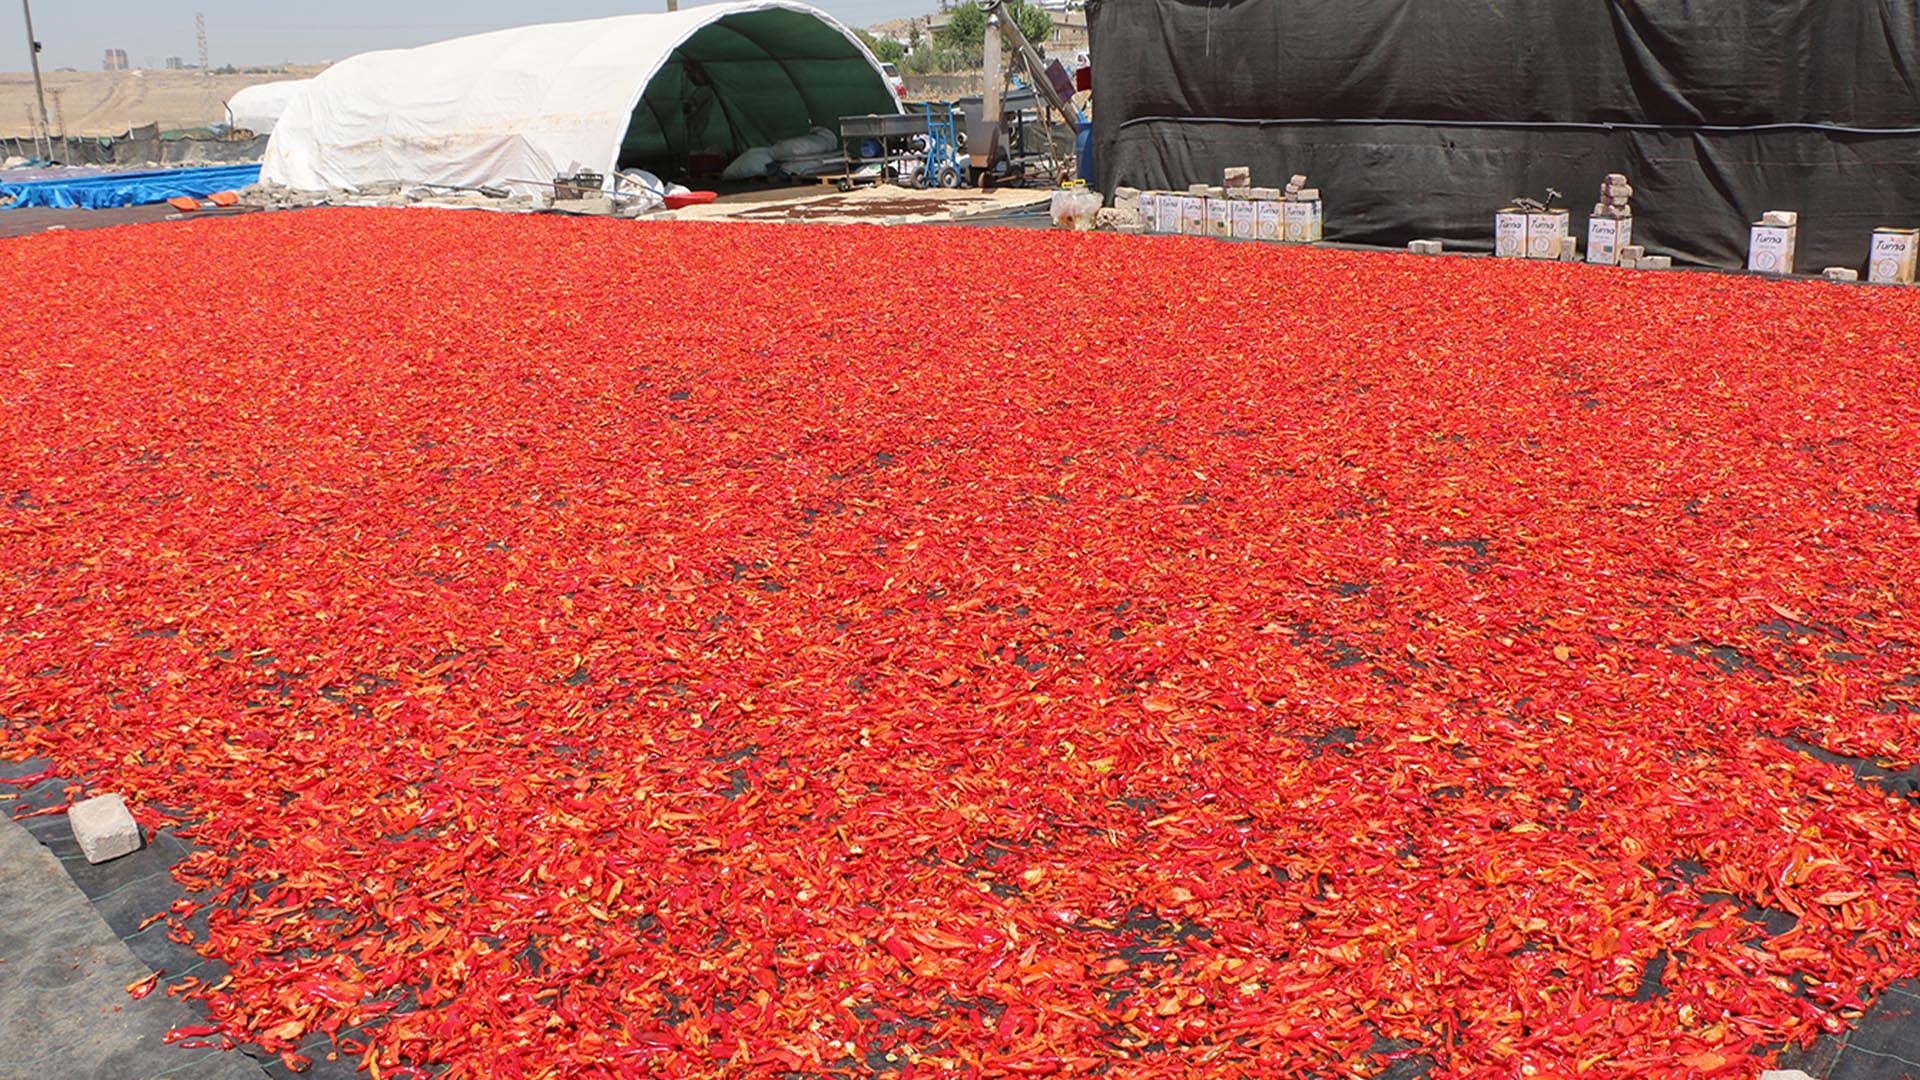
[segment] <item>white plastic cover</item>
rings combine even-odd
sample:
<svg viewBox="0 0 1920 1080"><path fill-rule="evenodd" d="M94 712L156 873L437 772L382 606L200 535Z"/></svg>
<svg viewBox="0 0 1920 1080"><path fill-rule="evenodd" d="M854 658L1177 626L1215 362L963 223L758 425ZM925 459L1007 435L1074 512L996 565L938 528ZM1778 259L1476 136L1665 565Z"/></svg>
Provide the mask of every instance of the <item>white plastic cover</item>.
<svg viewBox="0 0 1920 1080"><path fill-rule="evenodd" d="M809 37L827 28L848 64L870 66L874 93L865 92L865 71L838 71L826 93L796 77L794 71L820 71L816 41L795 47L796 57L782 56L781 43L753 35L728 33L771 55L761 66L775 73L753 91L803 101L802 115L813 109L843 108L846 113L900 110L875 57L842 25L818 9L788 0L739 0L669 12L530 26L476 35L415 48L364 53L334 65L312 80L281 115L265 153L261 180L304 190L359 186L383 180L475 187L483 185L537 185L578 166L613 175L623 139L648 87L680 47L710 25L737 14L782 11L810 16ZM832 124L837 115L812 118Z"/></svg>
<svg viewBox="0 0 1920 1080"><path fill-rule="evenodd" d="M311 80L301 79L261 83L245 87L236 92L226 103L230 126L236 129L244 129L259 134L268 134L273 131L278 120L292 100L302 92Z"/></svg>

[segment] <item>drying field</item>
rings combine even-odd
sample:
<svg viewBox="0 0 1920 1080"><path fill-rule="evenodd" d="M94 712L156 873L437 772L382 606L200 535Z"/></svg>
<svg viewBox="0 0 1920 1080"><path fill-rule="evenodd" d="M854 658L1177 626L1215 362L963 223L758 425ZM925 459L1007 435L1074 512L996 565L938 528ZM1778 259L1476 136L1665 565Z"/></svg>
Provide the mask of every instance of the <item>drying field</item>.
<svg viewBox="0 0 1920 1080"><path fill-rule="evenodd" d="M801 1075L1218 1077L1369 1073L1417 1056L1446 1076L1750 1076L1767 1047L1840 1028L1887 981L1920 973L1920 822L1914 812L1920 302L1912 291L1034 231L634 224L411 211L319 211L5 241L0 339L0 758L36 758L195 840L167 926L231 971L225 983L165 975L228 1038L286 1051L326 1031L385 1078L441 1062L451 1077Z"/></svg>

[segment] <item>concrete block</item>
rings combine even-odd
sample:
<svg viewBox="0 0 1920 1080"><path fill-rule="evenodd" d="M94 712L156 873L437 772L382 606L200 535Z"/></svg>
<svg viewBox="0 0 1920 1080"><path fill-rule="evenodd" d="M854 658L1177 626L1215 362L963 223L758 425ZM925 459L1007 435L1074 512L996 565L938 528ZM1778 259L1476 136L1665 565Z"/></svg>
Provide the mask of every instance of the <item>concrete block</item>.
<svg viewBox="0 0 1920 1080"><path fill-rule="evenodd" d="M1116 201L1123 199L1133 199L1137 200L1141 194L1141 189L1127 186L1117 186L1114 191L1114 197Z"/></svg>
<svg viewBox="0 0 1920 1080"><path fill-rule="evenodd" d="M1278 201L1281 196L1280 189L1269 187L1251 187L1249 191L1249 197L1257 201Z"/></svg>
<svg viewBox="0 0 1920 1080"><path fill-rule="evenodd" d="M1194 183L1189 185L1187 193L1191 195L1206 196L1212 191L1211 186L1204 183Z"/></svg>
<svg viewBox="0 0 1920 1080"><path fill-rule="evenodd" d="M1580 260L1578 240L1571 236L1561 237L1558 245L1557 258L1564 262L1576 262Z"/></svg>
<svg viewBox="0 0 1920 1080"><path fill-rule="evenodd" d="M1646 253L1643 245L1627 245L1620 248L1620 255L1623 265L1630 260L1637 262L1643 258Z"/></svg>
<svg viewBox="0 0 1920 1080"><path fill-rule="evenodd" d="M1422 255L1439 255L1443 253L1443 241L1435 239L1417 239L1409 242L1408 251L1413 254Z"/></svg>
<svg viewBox="0 0 1920 1080"><path fill-rule="evenodd" d="M89 863L98 864L132 853L141 847L141 837L139 828L119 794L107 793L73 804L68 813L69 821L83 854Z"/></svg>
<svg viewBox="0 0 1920 1080"><path fill-rule="evenodd" d="M1236 166L1223 169L1223 187L1229 190L1237 188L1245 189L1251 186L1251 174L1250 167Z"/></svg>
<svg viewBox="0 0 1920 1080"><path fill-rule="evenodd" d="M1789 227L1797 225L1797 212L1787 211L1765 211L1762 216L1761 224L1774 227Z"/></svg>
<svg viewBox="0 0 1920 1080"><path fill-rule="evenodd" d="M1641 256L1637 261L1637 268L1644 270L1669 270L1672 266L1671 256L1655 255Z"/></svg>
<svg viewBox="0 0 1920 1080"><path fill-rule="evenodd" d="M557 212L586 216L603 216L612 214L615 208L612 198L602 195L576 199L554 199L551 208Z"/></svg>
<svg viewBox="0 0 1920 1080"><path fill-rule="evenodd" d="M1856 269L1841 267L1828 267L1822 272L1826 280L1840 282L1855 282L1859 280L1859 273Z"/></svg>
<svg viewBox="0 0 1920 1080"><path fill-rule="evenodd" d="M1302 188L1287 197L1289 201L1314 202L1320 201L1320 193L1318 188Z"/></svg>

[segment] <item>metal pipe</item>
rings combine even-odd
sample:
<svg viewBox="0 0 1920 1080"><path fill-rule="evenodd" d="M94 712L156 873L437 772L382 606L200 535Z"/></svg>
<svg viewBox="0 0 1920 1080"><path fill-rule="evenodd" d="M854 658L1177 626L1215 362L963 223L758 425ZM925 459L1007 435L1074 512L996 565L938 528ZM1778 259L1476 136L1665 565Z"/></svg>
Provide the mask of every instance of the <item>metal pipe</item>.
<svg viewBox="0 0 1920 1080"><path fill-rule="evenodd" d="M971 165L977 176L986 177L999 157L1003 103L1002 91L1006 78L998 23L1001 17L997 6L988 9L983 44L983 65L984 85L981 110L983 114L978 123L972 124L968 148Z"/></svg>
<svg viewBox="0 0 1920 1080"><path fill-rule="evenodd" d="M41 137L45 142L45 158L52 159L53 152L50 124L38 56L40 46L34 35L29 0L22 0L31 65L39 109L39 124ZM40 140L36 140L37 146Z"/></svg>

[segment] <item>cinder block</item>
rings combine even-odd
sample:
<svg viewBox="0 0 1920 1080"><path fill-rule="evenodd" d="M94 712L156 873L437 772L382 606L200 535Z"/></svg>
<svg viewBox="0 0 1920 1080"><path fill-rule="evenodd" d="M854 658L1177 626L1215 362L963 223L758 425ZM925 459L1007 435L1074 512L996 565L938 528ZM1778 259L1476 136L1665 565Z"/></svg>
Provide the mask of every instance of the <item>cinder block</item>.
<svg viewBox="0 0 1920 1080"><path fill-rule="evenodd" d="M1443 242L1436 239L1417 239L1409 242L1408 249L1410 253L1422 255L1438 255L1443 253Z"/></svg>
<svg viewBox="0 0 1920 1080"><path fill-rule="evenodd" d="M1229 190L1250 187L1251 183L1251 176L1250 167L1242 166L1226 167L1223 171L1223 187Z"/></svg>
<svg viewBox="0 0 1920 1080"><path fill-rule="evenodd" d="M1646 256L1645 248L1641 245L1628 245L1620 248L1620 255L1623 265L1630 260L1637 262Z"/></svg>
<svg viewBox="0 0 1920 1080"><path fill-rule="evenodd" d="M1859 274L1856 269L1841 267L1830 267L1823 270L1823 275L1828 281L1845 282L1858 282Z"/></svg>
<svg viewBox="0 0 1920 1080"><path fill-rule="evenodd" d="M1641 256L1637 261L1637 268L1644 270L1666 270L1671 269L1672 261L1670 256L1658 255Z"/></svg>
<svg viewBox="0 0 1920 1080"><path fill-rule="evenodd" d="M119 794L107 793L73 804L68 813L69 821L83 854L89 863L98 864L132 853L141 847L140 829Z"/></svg>
<svg viewBox="0 0 1920 1080"><path fill-rule="evenodd" d="M585 216L599 216L610 215L615 209L614 202L610 197L600 195L576 199L554 199L551 208L557 212ZM404 199L387 204L394 206L406 205Z"/></svg>
<svg viewBox="0 0 1920 1080"><path fill-rule="evenodd" d="M1789 227L1797 225L1797 212L1789 211L1765 211L1762 216L1762 224L1774 227Z"/></svg>

